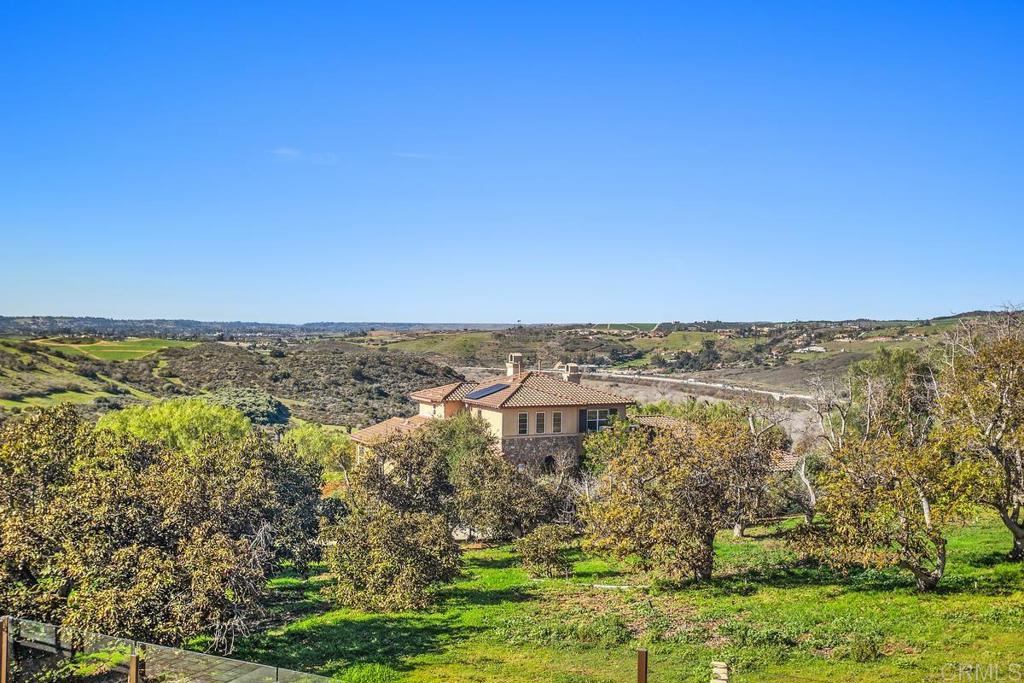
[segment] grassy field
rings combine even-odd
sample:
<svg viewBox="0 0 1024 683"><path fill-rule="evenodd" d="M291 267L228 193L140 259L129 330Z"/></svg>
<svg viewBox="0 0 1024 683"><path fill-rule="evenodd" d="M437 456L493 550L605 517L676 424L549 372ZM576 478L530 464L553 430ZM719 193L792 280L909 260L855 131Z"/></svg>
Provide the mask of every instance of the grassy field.
<svg viewBox="0 0 1024 683"><path fill-rule="evenodd" d="M663 337L644 337L633 339L629 343L640 350L649 351L655 349L677 351L698 351L701 347L702 342L706 339L720 340L720 335L713 332L687 331L674 331Z"/></svg>
<svg viewBox="0 0 1024 683"><path fill-rule="evenodd" d="M155 400L157 396L100 372L86 376L75 373L76 363L53 352L57 348L68 348L67 354L85 358L97 359L94 355L79 350L82 346L96 347L102 344L77 345L54 342L28 342L24 340L4 338L0 340L0 353L9 354L30 365L25 367L7 365L0 368L0 408L48 407L61 403L88 404L101 397L113 398L117 392L116 387L125 395L130 395L141 400ZM163 348L162 343L169 341L176 346L182 343L171 340L158 340L148 339L114 343L136 346L112 347L116 354L137 353L147 348ZM152 353L155 349L144 352Z"/></svg>
<svg viewBox="0 0 1024 683"><path fill-rule="evenodd" d="M823 352L791 353L787 355L787 362L794 363L801 363L810 360L838 357L845 353L862 354L872 355L883 348L893 350L901 348L921 351L930 346L928 341L921 339L906 339L904 340L868 340L830 341L820 344L827 350Z"/></svg>
<svg viewBox="0 0 1024 683"><path fill-rule="evenodd" d="M619 683L634 679L636 647L650 648L651 683L708 680L711 659L724 659L734 667L736 681L764 683L783 681L940 681L949 662L1024 666L1024 568L1001 559L1008 546L1007 534L999 522L986 519L952 535L948 573L937 593L925 595L915 592L908 577L899 572L857 571L844 576L797 560L785 546L778 529L754 529L750 539L735 541L724 534L718 539L718 578L705 586L685 588L602 588L595 585L639 585L649 581L613 564L573 551L575 575L570 579L530 581L507 547L467 551L464 577L439 591L437 607L425 612L371 614L331 607L318 596L326 577L283 576L273 581L272 627L245 640L235 654L244 658L332 675L350 683L489 681L508 683Z"/></svg>
<svg viewBox="0 0 1024 683"><path fill-rule="evenodd" d="M459 332L457 333L443 333L424 335L414 339L406 340L389 344L390 348L416 353L434 353L458 358L472 356L494 340L492 332Z"/></svg>
<svg viewBox="0 0 1024 683"><path fill-rule="evenodd" d="M91 343L80 344L64 342L56 340L38 340L34 343L58 350L71 355L79 355L99 360L132 360L144 357L165 348L194 346L197 342L168 339L146 338L130 338L130 339L114 341L102 340Z"/></svg>
<svg viewBox="0 0 1024 683"><path fill-rule="evenodd" d="M668 351L687 351L694 352L699 351L704 340L710 339L715 340L720 348L730 348L740 351L752 348L756 343L767 341L766 337L732 338L723 338L720 334L712 332L688 331L675 331L662 338L654 337L645 338L643 337L630 340L630 344L643 351L659 350Z"/></svg>

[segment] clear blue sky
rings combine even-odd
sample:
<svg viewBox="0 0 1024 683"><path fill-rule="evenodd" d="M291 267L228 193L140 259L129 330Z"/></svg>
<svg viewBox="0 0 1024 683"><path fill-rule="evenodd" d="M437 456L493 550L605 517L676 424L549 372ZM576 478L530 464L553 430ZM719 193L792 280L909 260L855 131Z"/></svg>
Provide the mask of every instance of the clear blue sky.
<svg viewBox="0 0 1024 683"><path fill-rule="evenodd" d="M262 320L559 321L920 317L1024 301L1024 2L821 2L266 3L6 2L0 11L0 313Z"/></svg>

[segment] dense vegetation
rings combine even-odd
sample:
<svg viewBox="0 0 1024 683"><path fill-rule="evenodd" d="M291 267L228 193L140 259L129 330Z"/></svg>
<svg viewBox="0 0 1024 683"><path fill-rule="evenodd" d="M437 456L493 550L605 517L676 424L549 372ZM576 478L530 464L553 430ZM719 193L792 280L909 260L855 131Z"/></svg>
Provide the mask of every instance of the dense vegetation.
<svg viewBox="0 0 1024 683"><path fill-rule="evenodd" d="M288 412L306 420L346 426L364 425L398 414L409 414L414 407L405 394L417 388L446 383L460 377L454 371L408 353L370 349L337 339L265 348L211 342L164 348L133 360L105 361L66 350L74 345L54 346L39 342L0 340L0 405L9 409L63 402L91 403L91 407L100 411L164 397L209 394L212 401L225 402L253 415L265 411L256 421L283 422Z"/></svg>
<svg viewBox="0 0 1024 683"><path fill-rule="evenodd" d="M212 637L218 646L229 650L238 633L244 633L264 594L266 579L286 562L300 568L319 556L315 541L322 464L276 444L263 432L248 429L248 421L236 411L196 401L179 401L136 410L128 419L111 419L95 427L67 406L35 413L0 429L0 591L0 611L92 631L173 644L201 635Z"/></svg>

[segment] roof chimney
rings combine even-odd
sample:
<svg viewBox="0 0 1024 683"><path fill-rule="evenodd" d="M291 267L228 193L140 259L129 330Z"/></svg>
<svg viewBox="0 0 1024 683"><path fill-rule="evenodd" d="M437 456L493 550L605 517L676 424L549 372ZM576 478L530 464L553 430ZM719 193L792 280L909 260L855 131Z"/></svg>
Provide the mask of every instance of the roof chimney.
<svg viewBox="0 0 1024 683"><path fill-rule="evenodd" d="M509 353L506 365L506 372L507 376L513 376L521 373L522 369L523 353Z"/></svg>
<svg viewBox="0 0 1024 683"><path fill-rule="evenodd" d="M562 375L564 381L580 384L581 380L581 372L579 366L575 363L566 363Z"/></svg>

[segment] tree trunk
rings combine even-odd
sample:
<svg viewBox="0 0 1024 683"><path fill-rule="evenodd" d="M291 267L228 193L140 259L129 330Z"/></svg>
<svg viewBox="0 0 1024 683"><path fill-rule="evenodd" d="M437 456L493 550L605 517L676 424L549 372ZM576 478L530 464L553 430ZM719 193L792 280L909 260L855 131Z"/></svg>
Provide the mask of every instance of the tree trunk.
<svg viewBox="0 0 1024 683"><path fill-rule="evenodd" d="M714 541L715 535L713 531L705 535L704 542L704 546L698 556L693 563L693 571L696 581L702 581L709 580L712 576L714 561Z"/></svg>
<svg viewBox="0 0 1024 683"><path fill-rule="evenodd" d="M1016 507L1012 510L999 510L1000 517L1012 535L1013 541L1013 545L1011 550L1008 555L1008 559L1012 561L1024 562L1024 524L1021 523L1020 516L1020 509Z"/></svg>
<svg viewBox="0 0 1024 683"><path fill-rule="evenodd" d="M921 572L916 575L917 583L917 588L919 591L926 592L933 590L937 585L941 578L942 574L938 571L934 571L930 572Z"/></svg>
<svg viewBox="0 0 1024 683"><path fill-rule="evenodd" d="M746 527L744 523L738 520L734 525L733 530L733 534L734 538L743 538L745 534L745 529Z"/></svg>
<svg viewBox="0 0 1024 683"><path fill-rule="evenodd" d="M943 576L946 559L946 554L945 541L943 540L936 544L936 559L934 569L928 569L915 562L904 561L902 565L913 573L915 577L918 590L924 592L931 591L936 587Z"/></svg>
<svg viewBox="0 0 1024 683"><path fill-rule="evenodd" d="M813 485L807 472L807 456L805 455L800 462L800 466L798 470L798 475L805 489L807 495L805 518L808 524L812 523L817 503L817 496Z"/></svg>
<svg viewBox="0 0 1024 683"><path fill-rule="evenodd" d="M1019 562L1024 562L1024 537L1015 537L1013 547L1008 555L1008 560Z"/></svg>

